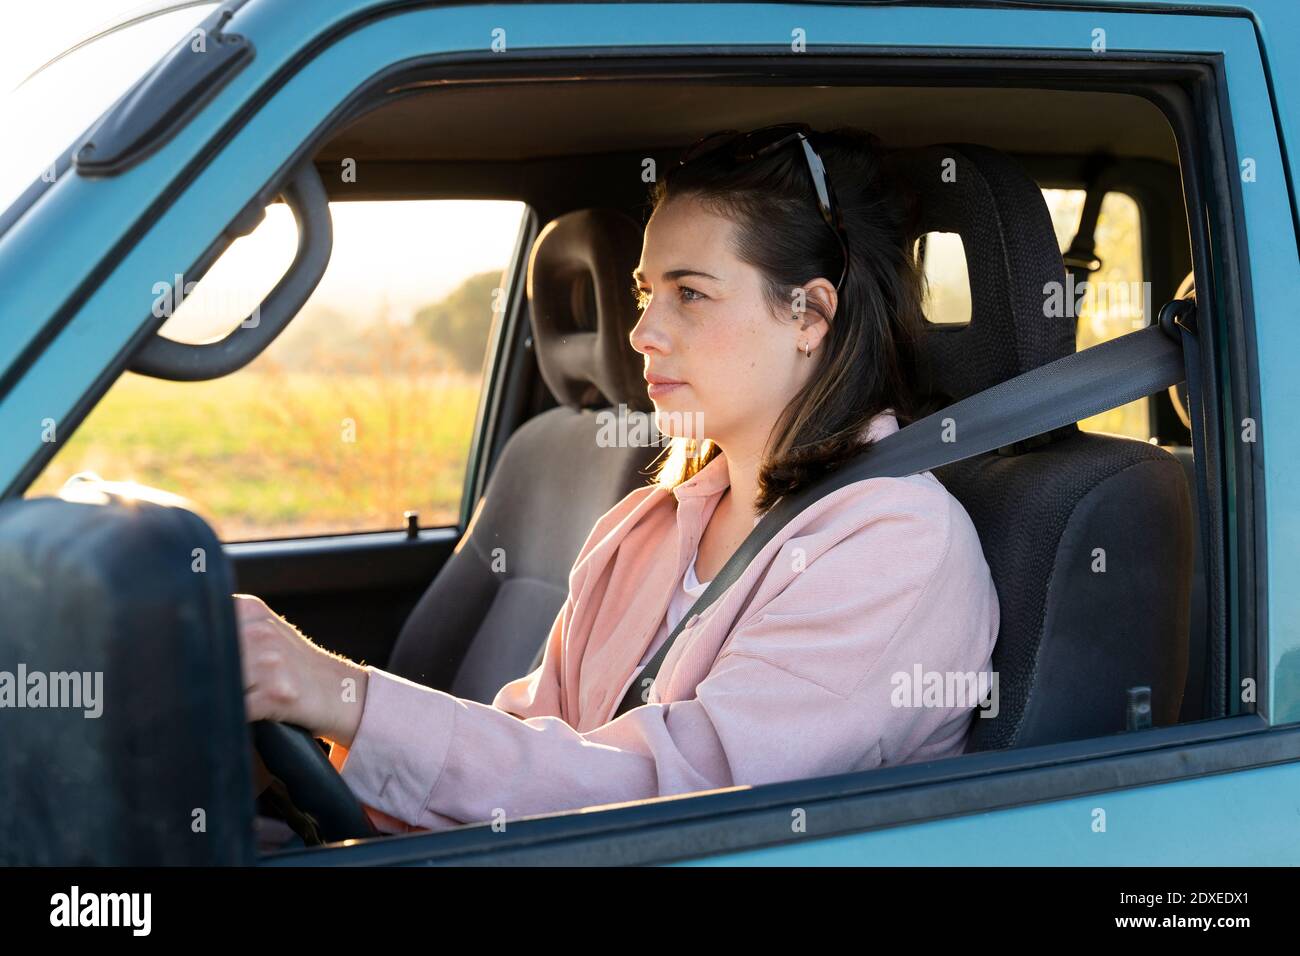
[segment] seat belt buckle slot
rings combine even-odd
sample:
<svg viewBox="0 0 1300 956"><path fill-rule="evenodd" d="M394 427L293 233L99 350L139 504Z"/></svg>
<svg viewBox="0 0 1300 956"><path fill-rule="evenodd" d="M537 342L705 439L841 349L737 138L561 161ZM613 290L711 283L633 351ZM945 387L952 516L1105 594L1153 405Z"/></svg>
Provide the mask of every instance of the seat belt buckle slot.
<svg viewBox="0 0 1300 956"><path fill-rule="evenodd" d="M1149 685L1131 687L1127 689L1126 716L1126 730L1131 731L1149 729L1152 725L1152 689Z"/></svg>

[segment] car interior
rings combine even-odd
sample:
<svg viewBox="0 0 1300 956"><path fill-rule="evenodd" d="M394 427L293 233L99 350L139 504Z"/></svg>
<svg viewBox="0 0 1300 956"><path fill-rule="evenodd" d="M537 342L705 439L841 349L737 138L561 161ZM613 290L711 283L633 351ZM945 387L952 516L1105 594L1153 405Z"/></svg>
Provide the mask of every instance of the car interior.
<svg viewBox="0 0 1300 956"><path fill-rule="evenodd" d="M595 414L603 408L647 409L638 356L626 341L636 315L628 290L647 210L639 171L644 156L664 165L693 140L715 128L748 128L795 117L818 128L856 124L880 134L923 197L924 231L957 233L966 252L973 310L968 325L932 324L921 374L942 401L958 399L1075 350L1073 320L1043 317L1041 288L1066 274L1039 188L1065 187L1123 191L1138 198L1143 213L1144 264L1157 306L1175 295L1191 264L1174 134L1159 108L1139 95L1068 90L899 86L852 87L612 80L518 82L506 98L491 83L411 82L331 136L314 158L323 174L350 156L368 173L353 185L323 175L333 200L435 196L521 199L536 213L538 230L520 264L524 287L513 353L502 355L506 376L486 481L462 541L426 581L416 581L396 604L400 623L370 660L417 681L488 703L502 684L530 670L567 591L567 573L594 519L640 483L661 449L598 448ZM1065 428L1038 443L946 466L938 475L970 512L982 536L1004 609L997 662L1008 685L1002 717L982 723L976 750L1084 737L1125 729L1129 686L1148 685L1156 725L1198 719L1204 641L1189 437L1179 394L1152 399L1152 443ZM317 596L282 589L275 597L341 651L348 652L347 621L369 614L365 595L354 595L352 613L308 608ZM1125 570L1121 588L1088 572L1088 553L1100 541ZM957 157L957 190L927 174L947 154ZM490 571L486 557L497 546L518 557L505 574ZM275 585L235 556L241 586ZM1081 682L1097 691L1085 697L1062 691Z"/></svg>
<svg viewBox="0 0 1300 956"><path fill-rule="evenodd" d="M488 704L501 686L535 668L546 636L567 595L569 570L596 519L647 478L662 447L605 447L595 439L601 413L652 409L628 335L638 316L630 286L647 216L645 160L664 171L688 145L712 130L801 120L818 129L858 125L879 135L922 200L918 234L951 233L960 237L970 286L970 321L928 323L918 381L941 407L1076 351L1075 319L1044 315L1044 286L1088 277L1093 246L1086 211L1064 257L1043 196L1043 189L1086 189L1089 204L1110 191L1132 196L1141 211L1142 264L1154 307L1195 293L1178 143L1163 110L1142 94L1063 83L1058 87L953 85L911 80L827 83L784 76L539 76L489 79L452 75L397 82L353 109L310 156L331 202L442 198L508 199L526 202L530 216L515 257L510 300L490 345L461 526L401 539L372 535L226 544L235 590L257 594L322 645L421 683ZM976 723L968 752L1070 741L1215 717L1208 688L1206 587L1185 388L1150 398L1150 442L1070 426L935 470L976 524L998 590L1002 622L992 665L1002 676L1000 714ZM501 547L512 557L504 573L492 568L491 554ZM342 182L336 171L350 159L364 175ZM1106 550L1107 574L1093 573L1096 548Z"/></svg>

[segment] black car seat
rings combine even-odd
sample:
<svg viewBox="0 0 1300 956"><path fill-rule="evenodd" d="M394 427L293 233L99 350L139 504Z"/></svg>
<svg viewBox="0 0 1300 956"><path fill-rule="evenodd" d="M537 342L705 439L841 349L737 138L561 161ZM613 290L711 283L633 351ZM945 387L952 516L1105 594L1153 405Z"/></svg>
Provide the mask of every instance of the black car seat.
<svg viewBox="0 0 1300 956"><path fill-rule="evenodd" d="M1192 565L1192 517L1187 483L1177 458L1147 442L1083 432L1073 424L1040 437L933 470L968 511L980 535L1000 600L1000 630L992 661L998 676L998 716L976 718L967 750L978 751L1077 739L1121 731L1128 727L1130 688L1150 687L1150 721L1157 726L1177 723L1188 663L1188 596ZM986 146L951 144L900 151L898 169L920 192L920 219L913 238L929 232L958 233L964 247L971 290L971 319L969 325L929 325L919 374L940 406L967 396L1075 351L1075 319L1051 316L1044 303L1051 283L1065 283L1064 266L1045 201L1037 184L1009 157Z"/></svg>
<svg viewBox="0 0 1300 956"><path fill-rule="evenodd" d="M662 447L613 447L608 442L610 414L651 412L643 375L643 361L628 340L638 317L630 279L640 257L643 230L630 216L613 209L584 209L564 215L547 224L533 244L528 265L527 298L535 353L543 380L560 405L526 421L507 441L462 540L406 620L386 668L394 674L487 704L505 683L528 672L567 596L570 569L597 519L635 488L649 481L649 468Z"/></svg>

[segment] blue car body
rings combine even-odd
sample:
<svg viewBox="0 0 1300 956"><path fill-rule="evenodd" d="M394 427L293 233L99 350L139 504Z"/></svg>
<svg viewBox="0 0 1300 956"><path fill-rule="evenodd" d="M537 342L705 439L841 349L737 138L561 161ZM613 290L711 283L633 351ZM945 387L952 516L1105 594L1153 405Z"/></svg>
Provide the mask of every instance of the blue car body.
<svg viewBox="0 0 1300 956"><path fill-rule="evenodd" d="M776 831L743 839L727 836L753 808L728 793L702 798L658 826L676 828L685 850L665 855L685 864L1125 864L1294 864L1300 861L1300 636L1300 483L1289 480L1300 470L1300 379L1291 368L1300 351L1300 237L1296 185L1300 180L1300 6L1290 0L995 3L527 3L443 5L370 0L253 0L238 6L229 27L252 41L257 54L150 155L118 175L90 178L71 171L66 156L55 182L40 185L3 219L0 253L0 489L19 497L43 461L41 421L79 419L100 398L114 360L145 335L155 279L201 260L233 217L300 160L323 128L344 112L369 79L416 58L492 58L493 29L502 28L514 52L588 50L601 57L642 47L683 52L787 46L792 22L805 29L810 46L937 55L990 51L1011 55L1088 54L1097 29L1105 30L1108 56L1160 61L1192 54L1216 65L1229 169L1251 160L1255 177L1233 188L1232 219L1210 225L1236 235L1249 356L1242 366L1261 436L1254 451L1256 614L1235 622L1234 640L1255 647L1259 696L1250 708L1218 720L1148 732L1140 742L1076 742L1032 753L971 755L936 777L929 766L895 768L872 775L821 832L798 839ZM364 845L309 852L314 863L422 862L427 845L402 838L400 851ZM880 808L958 782L980 798L901 823ZM555 820L545 844L575 853L599 837ZM778 820L801 791L795 783L772 791L771 817ZM465 859L491 859L492 848L465 845ZM1102 832L1093 825L1100 807L1108 823Z"/></svg>

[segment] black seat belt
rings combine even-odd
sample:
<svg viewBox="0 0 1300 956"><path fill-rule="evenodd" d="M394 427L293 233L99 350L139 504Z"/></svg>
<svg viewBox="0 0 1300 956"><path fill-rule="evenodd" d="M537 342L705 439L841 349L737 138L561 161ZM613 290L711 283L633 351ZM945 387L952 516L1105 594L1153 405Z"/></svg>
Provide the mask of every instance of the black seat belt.
<svg viewBox="0 0 1300 956"><path fill-rule="evenodd" d="M1212 536L1210 497L1208 487L1206 452L1210 446L1200 385L1201 372L1195 299L1176 299L1166 305L1161 313L1169 312L1172 322L1181 327L1186 370L1187 406L1194 461L1194 489L1199 527L1199 540L1203 573L1208 577L1215 566L1210 559L1215 542ZM1226 702L1223 695L1226 666L1220 640L1218 595L1216 587L1207 591L1204 660L1204 680L1202 690L1202 718L1225 716Z"/></svg>
<svg viewBox="0 0 1300 956"><path fill-rule="evenodd" d="M1062 255L1064 264L1071 275L1075 291L1088 280L1089 276L1100 269L1103 263L1096 255L1095 236L1100 209L1105 193L1100 187L1101 177L1111 163L1110 157L1102 153L1089 157L1084 169L1085 195L1078 226L1068 249Z"/></svg>
<svg viewBox="0 0 1300 956"><path fill-rule="evenodd" d="M814 502L849 484L877 477L902 477L933 469L1033 437L1149 395L1184 380L1184 336L1192 334L1184 322L1175 321L1180 312L1168 306L1161 311L1158 323L1043 365L941 409L872 444L859 455L802 490L776 501L691 607L629 687L613 717L645 703L652 683L676 638L693 616L703 612L740 577L762 549L781 529Z"/></svg>

